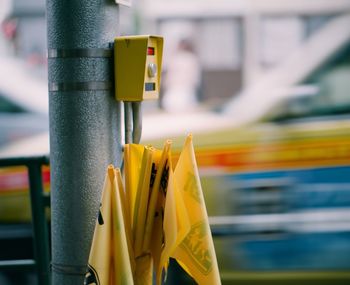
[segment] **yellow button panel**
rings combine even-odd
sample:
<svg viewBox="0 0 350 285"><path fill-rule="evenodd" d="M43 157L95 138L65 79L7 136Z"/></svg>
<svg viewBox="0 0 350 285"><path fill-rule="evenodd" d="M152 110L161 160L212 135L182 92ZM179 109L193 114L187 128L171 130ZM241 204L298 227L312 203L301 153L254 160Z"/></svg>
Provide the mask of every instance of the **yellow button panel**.
<svg viewBox="0 0 350 285"><path fill-rule="evenodd" d="M116 38L114 47L115 65L115 81L116 87L115 91L117 100L126 101L141 101L147 99L156 99L159 97L163 46L163 38L158 36L125 36Z"/></svg>

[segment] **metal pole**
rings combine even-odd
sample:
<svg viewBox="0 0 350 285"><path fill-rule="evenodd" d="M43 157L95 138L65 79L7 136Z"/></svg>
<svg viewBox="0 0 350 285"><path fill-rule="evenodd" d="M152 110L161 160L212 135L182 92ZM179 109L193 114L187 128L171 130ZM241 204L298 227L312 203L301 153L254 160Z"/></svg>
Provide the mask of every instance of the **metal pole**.
<svg viewBox="0 0 350 285"><path fill-rule="evenodd" d="M113 99L113 61L109 44L118 33L118 8L113 0L47 0L49 90L50 124L51 199L52 219L52 284L57 285L83 284L94 227L100 201L100 196L106 168L109 163L120 164L121 154L120 135L120 105Z"/></svg>

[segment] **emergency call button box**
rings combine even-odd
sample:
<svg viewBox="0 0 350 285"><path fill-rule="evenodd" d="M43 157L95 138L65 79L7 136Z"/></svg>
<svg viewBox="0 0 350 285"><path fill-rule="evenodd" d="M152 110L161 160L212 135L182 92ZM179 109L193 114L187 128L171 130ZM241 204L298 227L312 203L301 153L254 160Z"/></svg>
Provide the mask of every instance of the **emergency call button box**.
<svg viewBox="0 0 350 285"><path fill-rule="evenodd" d="M140 101L150 99L156 99L159 97L161 74L163 43L163 38L158 36L147 35L143 36L124 36L116 38L114 44L115 78L115 95L117 100L124 101Z"/></svg>

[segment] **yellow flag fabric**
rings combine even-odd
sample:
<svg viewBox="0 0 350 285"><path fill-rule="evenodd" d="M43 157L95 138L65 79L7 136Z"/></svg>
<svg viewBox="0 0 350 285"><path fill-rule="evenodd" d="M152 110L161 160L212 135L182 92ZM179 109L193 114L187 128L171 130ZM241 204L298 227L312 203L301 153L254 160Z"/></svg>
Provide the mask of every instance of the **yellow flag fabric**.
<svg viewBox="0 0 350 285"><path fill-rule="evenodd" d="M141 168L140 175L135 202L134 216L133 221L134 245L134 250L135 258L143 254L142 250L144 234L148 203L148 199L150 191L150 183L152 171L153 161L153 157L155 150L153 147L145 147L143 155Z"/></svg>
<svg viewBox="0 0 350 285"><path fill-rule="evenodd" d="M158 162L159 157L156 150L152 147L144 147L137 190L135 199L133 225L132 229L134 237L134 257L136 262L135 283L137 285L151 285L152 283L153 264L151 256L149 252L143 250L144 237L146 225L146 220L148 207L149 197L152 189L153 183L152 183L156 166Z"/></svg>
<svg viewBox="0 0 350 285"><path fill-rule="evenodd" d="M190 222L181 193L178 187L174 178L174 174L170 164L168 176L168 180L165 203L164 218L163 226L164 236L164 244L157 272L157 284L161 284L161 280L163 268L167 271L168 262L169 258L175 250L184 239L190 230Z"/></svg>
<svg viewBox="0 0 350 285"><path fill-rule="evenodd" d="M135 281L135 285L152 285L153 275L153 263L152 258L150 254L146 254L136 258L136 270L134 278Z"/></svg>
<svg viewBox="0 0 350 285"><path fill-rule="evenodd" d="M170 170L172 172L170 146L171 148L171 141L167 140L161 153L159 161L156 168L156 173L149 201L149 205L147 214L144 243L143 247L146 252L150 251L153 259L154 268L157 275L155 276L161 276L162 267L160 267L161 257L164 241L163 228L164 212L165 202Z"/></svg>
<svg viewBox="0 0 350 285"><path fill-rule="evenodd" d="M131 226L133 223L133 216L137 191L138 183L140 175L142 158L143 157L144 147L143 145L133 144L126 144L124 147L124 165L126 196L126 202L128 206L130 214L130 218Z"/></svg>
<svg viewBox="0 0 350 285"><path fill-rule="evenodd" d="M96 223L89 259L89 270L85 280L85 284L108 285L134 285L132 270L131 268L124 222L120 193L118 189L118 183L116 177L115 171L113 166L109 166L104 185L99 216Z"/></svg>
<svg viewBox="0 0 350 285"><path fill-rule="evenodd" d="M153 268L153 260L150 251L150 246L145 246L145 238L149 238L150 233L146 233L151 231L146 221L148 212L150 211L149 206L150 198L154 189L154 182L156 174L156 170L158 166L161 155L160 151L148 146L141 146L142 150L139 145L129 145L126 153L131 160L132 164L127 164L128 168L125 169L126 179L129 177L133 177L133 181L127 184L126 192L135 191L132 195L133 210L132 215L133 250L136 266L134 273L134 281L136 285L148 285L152 284ZM128 177L127 173L131 174ZM128 184L131 188L128 189ZM138 167L137 171L134 170ZM137 160L139 163L137 166Z"/></svg>
<svg viewBox="0 0 350 285"><path fill-rule="evenodd" d="M162 189L167 186L164 185L168 178L168 169L171 168L170 149L171 145L171 141L167 140L161 153L158 151L159 158L156 164L154 181L152 178L152 187L151 192L149 196L149 200L147 212L145 232L143 247L144 252L148 252L150 248L152 236L152 232L154 229L154 223L156 219L160 214L162 210L161 205L164 204L160 201L165 201L161 196L166 189ZM162 246L161 244L157 245L161 248ZM162 235L162 232L156 234ZM162 231L162 227L159 228Z"/></svg>
<svg viewBox="0 0 350 285"><path fill-rule="evenodd" d="M187 138L174 172L174 177L187 211L189 221L191 228L189 232L180 244L176 248L171 256L176 259L179 263L194 279L200 285L217 285L221 283L216 256L211 233L209 225L208 218L200 182L191 135L190 134ZM177 197L176 204L181 200ZM171 220L163 222L166 223L171 223Z"/></svg>
<svg viewBox="0 0 350 285"><path fill-rule="evenodd" d="M134 257L134 253L132 239L132 233L131 226L129 209L127 206L126 199L126 195L123 183L120 169L116 168L115 171L118 189L119 191L120 200L121 204L121 208L123 213L125 230L127 242L128 250L130 261L131 266L133 274L135 273L136 267L136 263Z"/></svg>

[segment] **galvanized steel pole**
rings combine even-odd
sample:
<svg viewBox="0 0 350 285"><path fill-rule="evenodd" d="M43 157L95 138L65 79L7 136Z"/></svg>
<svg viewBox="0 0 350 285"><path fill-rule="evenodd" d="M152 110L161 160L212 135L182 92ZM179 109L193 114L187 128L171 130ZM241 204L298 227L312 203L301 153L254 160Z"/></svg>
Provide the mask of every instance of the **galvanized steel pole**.
<svg viewBox="0 0 350 285"><path fill-rule="evenodd" d="M100 195L106 168L109 163L120 164L121 154L120 135L120 107L113 97L113 62L110 44L118 33L118 8L113 0L47 0L48 46L50 126L51 199L52 219L52 274L54 285L83 284L94 227L100 201Z"/></svg>

